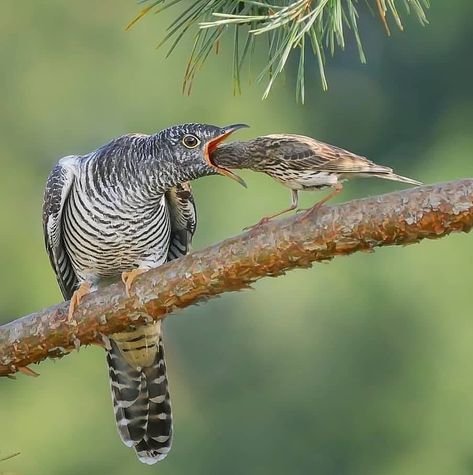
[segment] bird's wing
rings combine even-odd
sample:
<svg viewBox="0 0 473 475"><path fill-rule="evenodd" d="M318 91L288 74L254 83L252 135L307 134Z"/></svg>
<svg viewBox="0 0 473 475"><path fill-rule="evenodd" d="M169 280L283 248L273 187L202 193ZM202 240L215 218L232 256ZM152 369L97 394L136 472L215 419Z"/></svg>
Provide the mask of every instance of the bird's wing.
<svg viewBox="0 0 473 475"><path fill-rule="evenodd" d="M43 228L45 244L51 264L56 274L56 277L64 298L70 299L76 287L78 282L71 263L64 246L62 231L62 212L75 178L75 165L79 156L67 156L60 160L51 172L48 178L45 190L43 206Z"/></svg>
<svg viewBox="0 0 473 475"><path fill-rule="evenodd" d="M195 231L197 222L196 213L196 209L191 187L189 183L184 183L171 188L166 194L166 199L169 206L171 226L171 233L170 244L168 254L168 261L175 259L188 253L190 249L192 238Z"/></svg>
<svg viewBox="0 0 473 475"><path fill-rule="evenodd" d="M274 144L273 152L269 149L267 153L271 160L277 160L284 161L293 168L304 170L314 170L326 172L349 173L385 173L391 171L389 168L378 165L364 157L335 146L318 141L308 137L293 135L281 135L279 136L269 136L278 138L273 140Z"/></svg>

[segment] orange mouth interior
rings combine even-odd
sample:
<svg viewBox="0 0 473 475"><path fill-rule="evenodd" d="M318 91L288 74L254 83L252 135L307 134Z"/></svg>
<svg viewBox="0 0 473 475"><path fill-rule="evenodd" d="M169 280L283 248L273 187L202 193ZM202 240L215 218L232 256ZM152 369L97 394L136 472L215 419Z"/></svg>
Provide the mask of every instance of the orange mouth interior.
<svg viewBox="0 0 473 475"><path fill-rule="evenodd" d="M223 167L220 167L214 164L211 159L211 154L213 153L220 143L224 141L233 131L233 130L225 133L207 142L204 147L204 157L207 163L212 167L220 174L228 177L236 181L246 188L246 184L243 179L231 171Z"/></svg>

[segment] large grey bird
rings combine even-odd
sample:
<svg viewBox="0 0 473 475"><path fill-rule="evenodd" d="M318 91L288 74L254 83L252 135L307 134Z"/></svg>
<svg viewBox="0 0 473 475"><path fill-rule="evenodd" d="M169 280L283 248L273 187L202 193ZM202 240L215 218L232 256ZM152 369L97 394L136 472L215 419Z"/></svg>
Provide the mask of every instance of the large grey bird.
<svg viewBox="0 0 473 475"><path fill-rule="evenodd" d="M117 138L89 154L68 156L61 159L51 172L45 190L43 210L43 224L46 247L64 299L71 299L70 316L84 294L99 287L110 279L121 275L129 291L132 280L137 273L160 265L187 253L196 227L196 212L189 181L204 176L220 173L244 182L230 171L216 168L210 164L209 155L218 144L230 134L244 126L240 124L223 127L201 124L184 124L165 129L153 135L133 134ZM133 330L111 335L106 346L111 390L118 432L126 446L133 447L142 463L152 464L164 458L171 448L172 432L172 417L162 338L161 321Z"/></svg>
<svg viewBox="0 0 473 475"><path fill-rule="evenodd" d="M210 156L211 163L226 170L247 168L257 172L262 172L270 176L291 190L291 205L287 208L270 216L262 218L257 224L250 227L256 227L274 218L297 208L299 191L316 191L329 187L333 189L331 193L314 205L307 213L316 210L324 203L342 190L342 182L355 177L374 177L416 185L422 185L419 181L395 174L392 168L376 164L365 157L353 153L336 146L322 142L310 137L293 134L274 134L260 137L244 142L235 142L218 146Z"/></svg>

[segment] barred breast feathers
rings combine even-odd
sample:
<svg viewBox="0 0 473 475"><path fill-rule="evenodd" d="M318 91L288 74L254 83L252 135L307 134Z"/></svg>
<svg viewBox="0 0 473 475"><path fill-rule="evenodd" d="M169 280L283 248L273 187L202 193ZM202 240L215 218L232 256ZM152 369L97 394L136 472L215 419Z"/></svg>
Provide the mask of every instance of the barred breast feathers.
<svg viewBox="0 0 473 475"><path fill-rule="evenodd" d="M140 167L140 157L146 156L146 151L150 146L145 136L134 135L121 137L92 153L81 157L76 162L76 178L65 207L64 220L64 242L74 269L81 280L88 280L93 273L103 277L116 275L137 267L154 267L166 261L171 231L169 212L164 193L159 193L149 176L145 167Z"/></svg>

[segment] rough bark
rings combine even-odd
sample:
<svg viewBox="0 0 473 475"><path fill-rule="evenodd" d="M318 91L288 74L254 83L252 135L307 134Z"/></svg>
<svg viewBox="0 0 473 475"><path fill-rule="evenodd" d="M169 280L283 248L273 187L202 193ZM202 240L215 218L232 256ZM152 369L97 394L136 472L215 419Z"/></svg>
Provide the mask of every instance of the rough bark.
<svg viewBox="0 0 473 475"><path fill-rule="evenodd" d="M436 239L454 232L468 232L473 224L473 178L459 181L420 187L322 208L313 216L296 215L286 219L269 223L252 232L244 233L150 271L135 279L130 298L125 294L123 284L117 283L85 297L76 311L72 322L67 321L68 303L63 303L18 319L0 327L0 375L8 375L19 371L28 372L27 365L38 362L48 357L59 357L82 345L101 342L100 334L108 335L134 325L143 324L148 319L159 319L178 309L201 302L224 292L243 290L262 277L280 275L291 269L311 266L313 262L326 261L340 255L346 255L383 246L412 244L425 239Z"/></svg>

